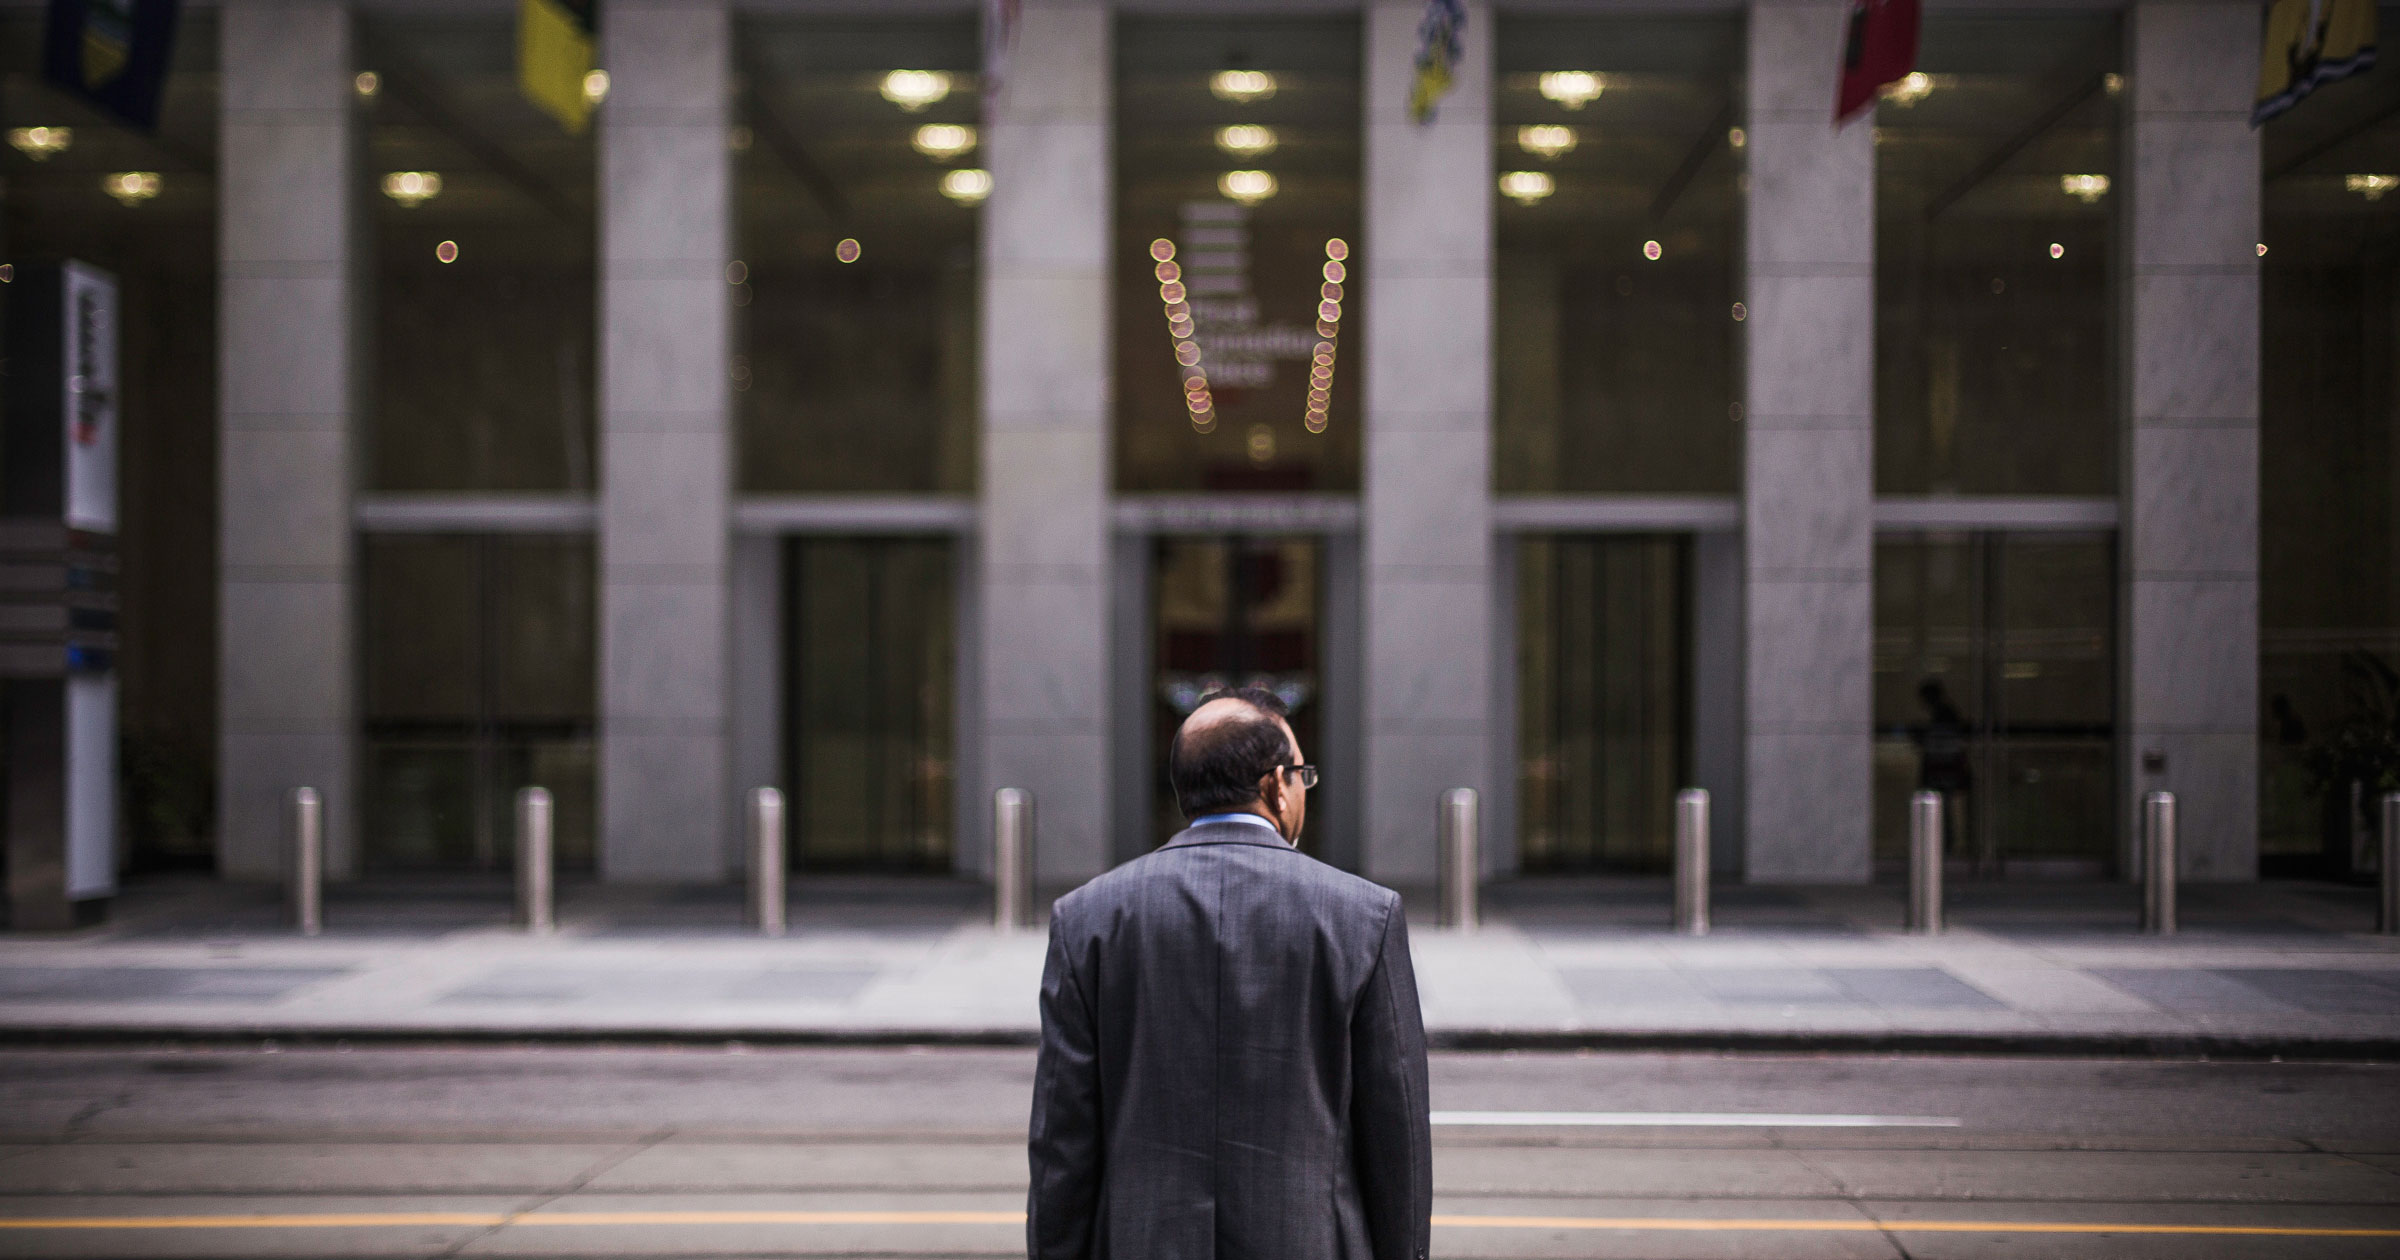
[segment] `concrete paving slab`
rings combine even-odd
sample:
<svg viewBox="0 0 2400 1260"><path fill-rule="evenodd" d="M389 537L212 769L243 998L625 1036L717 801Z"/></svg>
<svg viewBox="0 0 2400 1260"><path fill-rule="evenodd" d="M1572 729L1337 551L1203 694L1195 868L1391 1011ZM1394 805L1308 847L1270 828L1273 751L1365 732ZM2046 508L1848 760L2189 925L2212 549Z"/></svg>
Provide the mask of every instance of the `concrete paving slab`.
<svg viewBox="0 0 2400 1260"><path fill-rule="evenodd" d="M1838 1193L1832 1180L1789 1151L1763 1150L1734 1154L1722 1150L1665 1148L1654 1135L1646 1147L1620 1148L1438 1146L1434 1152L1433 1171L1437 1195L1530 1197L1625 1197L1794 1198Z"/></svg>
<svg viewBox="0 0 2400 1260"><path fill-rule="evenodd" d="M413 1221L396 1225L254 1229L192 1228L0 1230L0 1253L63 1260L277 1260L285 1256L321 1260L445 1256L492 1227L482 1224L438 1224ZM389 1198L346 1196L247 1196L239 1200L179 1195L137 1200L83 1196L30 1196L9 1200L0 1210L7 1218L99 1218L249 1215L338 1215L391 1213L440 1213L474 1217L500 1216L528 1205L522 1198L483 1196Z"/></svg>
<svg viewBox="0 0 2400 1260"><path fill-rule="evenodd" d="M507 1256L839 1256L928 1254L946 1256L1023 1256L1025 1234L1021 1220L985 1223L698 1223L668 1219L657 1223L559 1224L516 1223L477 1239L459 1254ZM578 1193L545 1203L535 1217L599 1214L636 1218L661 1213L793 1213L954 1211L1014 1215L1024 1211L1023 1194L962 1193L934 1196L895 1193L818 1193L649 1195Z"/></svg>
<svg viewBox="0 0 2400 1260"><path fill-rule="evenodd" d="M2135 1257L2141 1260L2234 1260L2329 1257L2389 1260L2394 1238L2335 1238L2289 1235L2144 1234L2125 1231L2078 1234L2044 1234L1912 1231L1895 1229L1911 1260L1996 1260L2001 1257ZM1867 1199L1859 1205L1878 1219L1898 1226L1910 1221L1973 1221L2210 1226L2244 1229L2349 1229L2382 1230L2400 1228L2400 1212L2380 1207L2189 1203L2026 1202L1986 1201L1966 1209L1955 1203Z"/></svg>
<svg viewBox="0 0 2400 1260"><path fill-rule="evenodd" d="M1434 1225L1433 1254L1465 1260L1638 1257L1642 1260L1890 1260L1904 1255L1880 1232L1743 1231L1701 1228L1593 1229L1567 1225L1497 1225L1491 1226ZM1711 1200L1686 1197L1522 1197L1436 1194L1436 1221L1445 1216L1505 1219L1619 1222L1634 1219L1700 1224L1729 1218L1752 1220L1839 1220L1865 1223L1864 1214L1846 1205L1806 1199Z"/></svg>

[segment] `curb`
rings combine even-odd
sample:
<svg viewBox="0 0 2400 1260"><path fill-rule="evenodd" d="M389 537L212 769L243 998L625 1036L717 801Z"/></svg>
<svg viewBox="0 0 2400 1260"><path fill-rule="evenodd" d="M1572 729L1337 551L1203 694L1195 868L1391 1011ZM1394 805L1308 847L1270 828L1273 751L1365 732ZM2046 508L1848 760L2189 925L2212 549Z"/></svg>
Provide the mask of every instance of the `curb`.
<svg viewBox="0 0 2400 1260"><path fill-rule="evenodd" d="M2285 1060L2400 1062L2400 1038L2158 1033L2039 1033L1444 1029L1428 1032L1429 1049L1458 1052L1674 1052L1742 1054L2170 1059L2267 1062ZM117 1050L205 1048L376 1048L380 1049L589 1047L630 1049L723 1046L822 1048L854 1047L1033 1048L1039 1035L1028 1028L893 1028L815 1029L768 1028L658 1029L571 1026L544 1028L223 1025L199 1026L91 1025L0 1029L0 1049Z"/></svg>

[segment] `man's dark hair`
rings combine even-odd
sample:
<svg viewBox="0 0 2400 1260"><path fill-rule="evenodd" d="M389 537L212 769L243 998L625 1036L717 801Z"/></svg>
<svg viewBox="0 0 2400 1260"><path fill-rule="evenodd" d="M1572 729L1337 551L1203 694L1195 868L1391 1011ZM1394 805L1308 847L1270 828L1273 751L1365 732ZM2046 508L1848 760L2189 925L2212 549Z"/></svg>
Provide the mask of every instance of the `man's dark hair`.
<svg viewBox="0 0 2400 1260"><path fill-rule="evenodd" d="M1280 720L1288 717L1288 706L1272 692L1255 686L1211 693L1202 704L1226 698L1243 702L1252 712L1231 715L1204 728L1187 740L1179 729L1169 749L1168 774L1177 803L1187 819L1240 808L1260 800L1259 780L1279 766L1292 764L1291 748Z"/></svg>

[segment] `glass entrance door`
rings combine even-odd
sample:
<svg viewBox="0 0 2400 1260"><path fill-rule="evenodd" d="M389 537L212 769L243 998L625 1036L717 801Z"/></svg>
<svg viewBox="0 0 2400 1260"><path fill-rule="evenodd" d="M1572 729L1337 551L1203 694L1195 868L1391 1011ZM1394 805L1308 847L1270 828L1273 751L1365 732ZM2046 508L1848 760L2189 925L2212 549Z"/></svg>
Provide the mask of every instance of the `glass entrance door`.
<svg viewBox="0 0 2400 1260"><path fill-rule="evenodd" d="M1984 877L2046 874L2101 877L2115 864L2114 759L2115 603L2113 543L2108 535L1975 533L1892 536L1879 539L1875 554L1875 845L1879 864L1904 865L1909 794L1923 786L1949 795L1948 854Z"/></svg>
<svg viewBox="0 0 2400 1260"><path fill-rule="evenodd" d="M947 873L952 867L955 628L951 544L944 539L806 538L787 543L785 733L788 835L793 869Z"/></svg>
<svg viewBox="0 0 2400 1260"><path fill-rule="evenodd" d="M1688 542L1675 536L1554 536L1521 539L1517 551L1519 867L1526 872L1665 871L1672 863L1673 795L1689 782L1690 712Z"/></svg>
<svg viewBox="0 0 2400 1260"><path fill-rule="evenodd" d="M1165 774L1165 753L1178 726L1208 693L1228 687L1258 685L1274 692L1290 707L1292 726L1306 756L1321 765L1326 759L1322 659L1324 634L1323 545L1315 539L1235 536L1160 538L1152 543L1151 741L1153 843L1166 839L1185 825ZM1327 828L1319 814L1328 788L1312 794L1312 822L1304 831L1300 848L1317 856Z"/></svg>

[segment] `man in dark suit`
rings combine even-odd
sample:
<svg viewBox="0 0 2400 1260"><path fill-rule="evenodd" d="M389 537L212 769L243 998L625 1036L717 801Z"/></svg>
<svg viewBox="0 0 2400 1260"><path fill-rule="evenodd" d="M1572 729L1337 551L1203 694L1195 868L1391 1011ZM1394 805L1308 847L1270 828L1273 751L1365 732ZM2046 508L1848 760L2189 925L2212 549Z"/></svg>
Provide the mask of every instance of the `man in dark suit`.
<svg viewBox="0 0 2400 1260"><path fill-rule="evenodd" d="M1217 1256L1280 1260L1423 1260L1429 1246L1431 1184L1425 1041L1400 899L1394 892L1319 863L1295 850L1314 779L1275 695L1248 688L1211 699L1188 717L1169 750L1169 777L1190 826L1157 850L1101 876L1057 902L1041 993L1042 1030L1030 1134L1029 1254L1036 1260L1187 1260Z"/></svg>

